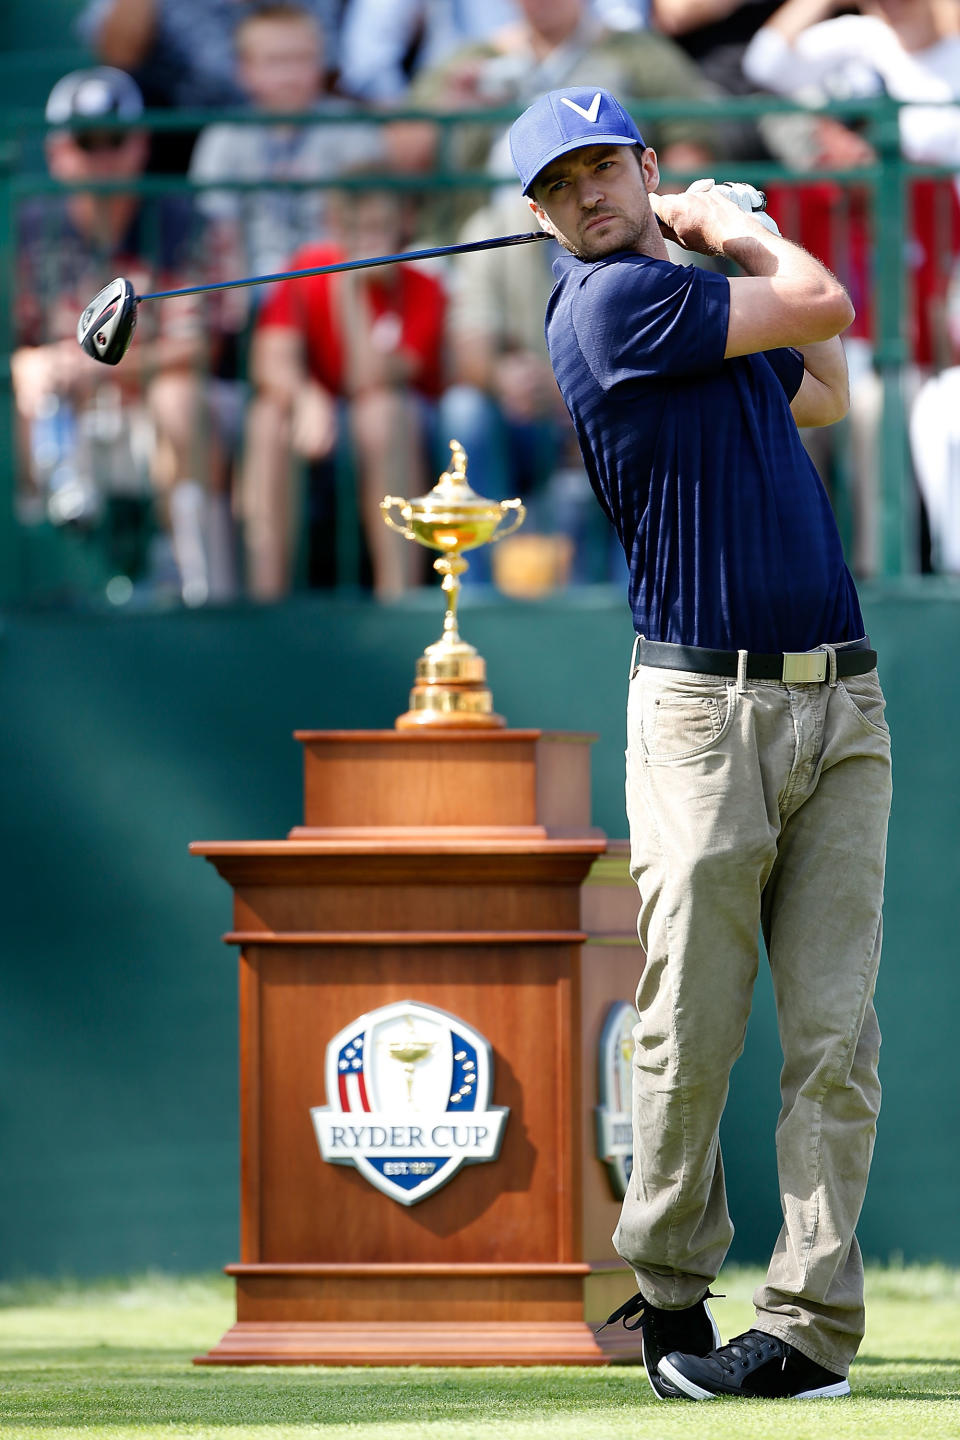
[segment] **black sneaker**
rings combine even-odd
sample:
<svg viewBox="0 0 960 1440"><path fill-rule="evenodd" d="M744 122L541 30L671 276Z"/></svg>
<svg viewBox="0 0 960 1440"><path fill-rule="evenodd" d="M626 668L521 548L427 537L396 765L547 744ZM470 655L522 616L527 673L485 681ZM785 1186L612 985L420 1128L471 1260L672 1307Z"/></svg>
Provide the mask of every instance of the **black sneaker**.
<svg viewBox="0 0 960 1440"><path fill-rule="evenodd" d="M620 1319L627 1330L641 1330L643 1360L648 1379L657 1397L665 1399L683 1398L683 1393L658 1370L659 1361L668 1353L681 1351L686 1355L705 1356L719 1345L720 1335L707 1303L708 1295L693 1305L679 1310L662 1309L651 1304L639 1292L613 1312L597 1331ZM627 1322L637 1316L633 1325Z"/></svg>
<svg viewBox="0 0 960 1440"><path fill-rule="evenodd" d="M685 1396L695 1400L706 1400L725 1395L753 1398L784 1398L807 1399L849 1396L850 1388L847 1379L820 1366L786 1342L756 1329L751 1329L708 1354L674 1351L659 1361L659 1370L662 1378L673 1385Z"/></svg>

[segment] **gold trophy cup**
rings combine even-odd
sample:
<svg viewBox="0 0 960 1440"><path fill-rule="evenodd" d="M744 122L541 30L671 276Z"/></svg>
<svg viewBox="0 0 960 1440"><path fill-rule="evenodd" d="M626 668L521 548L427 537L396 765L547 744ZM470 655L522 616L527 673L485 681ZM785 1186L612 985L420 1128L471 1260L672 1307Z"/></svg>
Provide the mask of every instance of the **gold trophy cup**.
<svg viewBox="0 0 960 1440"><path fill-rule="evenodd" d="M520 500L492 501L477 495L466 480L467 457L461 445L453 439L451 467L427 494L413 499L389 496L379 503L386 524L408 539L442 552L432 565L443 576L442 588L447 598L442 637L426 649L416 663L416 681L410 693L409 710L395 720L397 730L425 726L496 728L505 725L504 718L493 713L491 691L487 688L485 662L473 646L460 639L456 612L462 574L469 568L462 552L501 540L522 525L526 510ZM398 511L402 524L391 512Z"/></svg>

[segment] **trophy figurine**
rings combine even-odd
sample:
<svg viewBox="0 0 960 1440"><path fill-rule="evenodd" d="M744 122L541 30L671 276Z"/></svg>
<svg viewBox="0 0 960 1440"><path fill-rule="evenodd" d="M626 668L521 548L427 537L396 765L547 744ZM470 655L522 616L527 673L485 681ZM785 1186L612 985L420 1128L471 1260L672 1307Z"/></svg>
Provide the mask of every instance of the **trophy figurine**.
<svg viewBox="0 0 960 1440"><path fill-rule="evenodd" d="M402 1064L406 1083L408 1108L413 1108L413 1084L416 1065L430 1054L436 1044L435 1040L416 1035L412 1019L409 1015L405 1018L409 1035L399 1040L390 1041L388 1047L391 1058Z"/></svg>
<svg viewBox="0 0 960 1440"><path fill-rule="evenodd" d="M409 710L395 721L397 730L428 726L496 728L505 725L504 718L493 713L491 691L487 688L485 662L473 646L461 640L456 613L461 577L468 567L462 552L499 540L519 528L526 511L520 500L492 501L476 495L466 480L467 457L461 445L453 439L451 467L427 494L413 499L387 496L379 504L386 523L406 538L441 552L433 563L442 580L447 602L441 638L427 648L416 664L416 681L410 693ZM398 511L402 524L395 519L392 511Z"/></svg>

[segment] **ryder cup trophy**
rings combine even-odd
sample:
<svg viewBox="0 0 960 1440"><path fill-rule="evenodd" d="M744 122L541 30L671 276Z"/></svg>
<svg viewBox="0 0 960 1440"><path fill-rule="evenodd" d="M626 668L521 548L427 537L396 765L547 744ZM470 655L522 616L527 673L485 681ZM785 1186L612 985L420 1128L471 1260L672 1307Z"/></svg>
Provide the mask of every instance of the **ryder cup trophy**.
<svg viewBox="0 0 960 1440"><path fill-rule="evenodd" d="M462 552L500 540L521 526L526 511L520 500L492 501L478 496L466 481L466 454L458 441L451 441L451 467L428 493L415 499L386 496L380 506L385 522L404 537L441 552L433 566L441 576L447 603L442 636L417 660L415 684L410 694L409 710L395 721L397 730L426 726L496 728L506 724L503 718L493 713L491 692L486 685L485 662L473 646L463 641L458 631L457 608L461 577L468 567ZM393 511L399 512L401 524L394 518Z"/></svg>

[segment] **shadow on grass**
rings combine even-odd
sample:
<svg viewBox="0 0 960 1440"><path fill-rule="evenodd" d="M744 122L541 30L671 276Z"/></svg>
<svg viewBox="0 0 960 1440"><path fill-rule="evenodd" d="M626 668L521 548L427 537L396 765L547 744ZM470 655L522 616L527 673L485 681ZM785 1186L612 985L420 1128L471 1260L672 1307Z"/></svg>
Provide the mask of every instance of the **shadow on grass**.
<svg viewBox="0 0 960 1440"><path fill-rule="evenodd" d="M600 1410L609 1417L644 1406L659 1407L641 1371L542 1369L465 1370L276 1368L190 1369L167 1352L98 1345L82 1353L57 1351L46 1366L36 1351L20 1352L29 1373L17 1384L14 1359L0 1394L0 1425L27 1424L36 1429L80 1430L86 1426L123 1425L125 1433L162 1425L189 1424L210 1427L257 1425L414 1423L425 1426L452 1422L545 1420L551 1414L595 1420ZM854 1398L865 1402L956 1401L960 1368L955 1361L915 1361L921 1375L861 1376ZM870 1368L891 1363L868 1359Z"/></svg>

